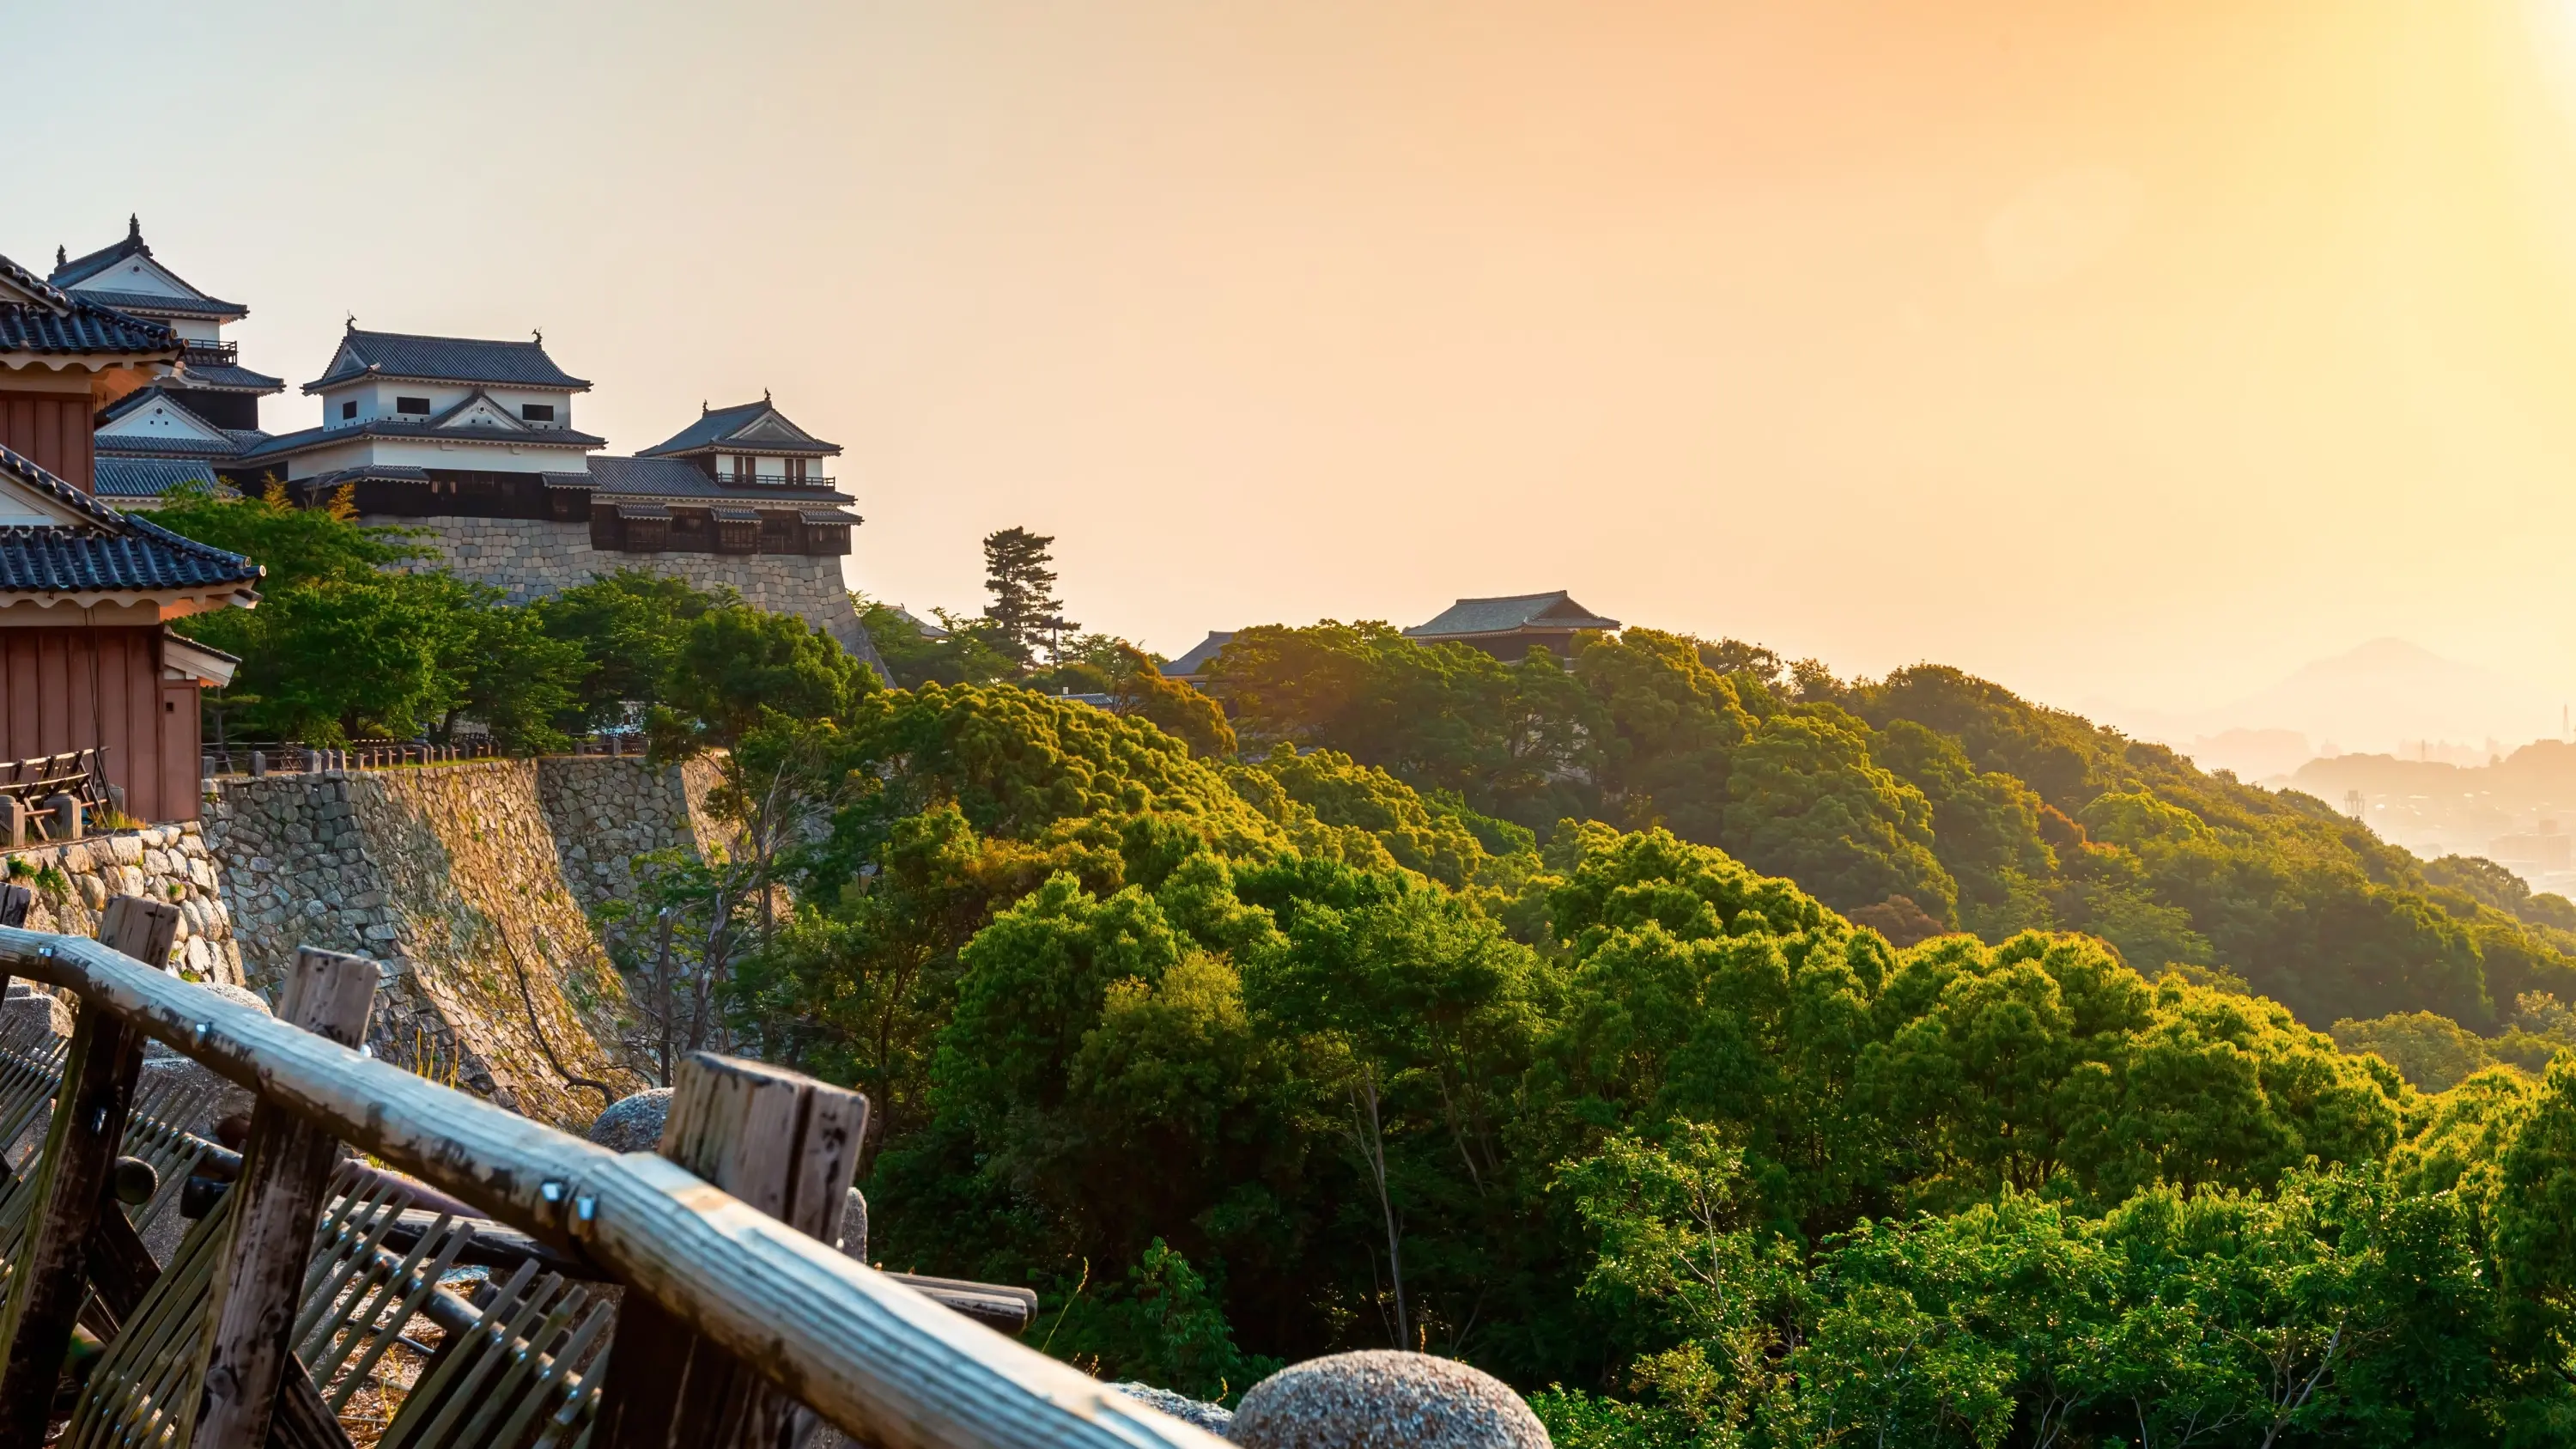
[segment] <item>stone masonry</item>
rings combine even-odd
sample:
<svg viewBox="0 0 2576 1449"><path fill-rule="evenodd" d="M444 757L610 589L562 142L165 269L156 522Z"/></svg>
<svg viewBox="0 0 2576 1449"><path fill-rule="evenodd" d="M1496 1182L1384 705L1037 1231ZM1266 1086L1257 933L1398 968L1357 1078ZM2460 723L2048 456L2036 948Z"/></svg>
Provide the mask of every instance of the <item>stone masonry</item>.
<svg viewBox="0 0 2576 1449"><path fill-rule="evenodd" d="M583 906L594 909L612 902L633 901L636 883L632 859L649 852L678 848L695 852L701 842L718 838L719 826L704 813L705 801L717 778L716 766L703 759L676 766L655 766L639 756L550 758L539 762L536 788L555 841L565 881Z"/></svg>
<svg viewBox="0 0 2576 1449"><path fill-rule="evenodd" d="M586 524L543 520L452 517L418 518L368 515L362 522L416 530L417 541L437 550L436 564L462 578L502 588L514 603L547 596L623 569L640 569L684 580L696 588L731 587L748 603L768 611L795 614L841 643L846 650L890 679L851 603L839 555L720 555L679 552L644 554L595 550Z"/></svg>
<svg viewBox="0 0 2576 1449"><path fill-rule="evenodd" d="M421 768L223 780L207 809L206 840L227 867L221 877L237 928L244 983L268 997L300 944L356 952L384 961L388 972L370 1035L378 1055L544 1120L578 1128L610 1101L646 1086L628 1044L639 1028L623 982L595 936L584 908L632 892L629 858L644 850L696 844L687 774L632 759L582 758L476 761Z"/></svg>
<svg viewBox="0 0 2576 1449"><path fill-rule="evenodd" d="M28 928L94 938L107 901L114 895L129 894L176 901L182 917L170 967L193 981L239 985L243 979L243 955L221 887L221 875L199 823L190 822L89 837L85 840L5 852L5 870L10 881L33 889Z"/></svg>

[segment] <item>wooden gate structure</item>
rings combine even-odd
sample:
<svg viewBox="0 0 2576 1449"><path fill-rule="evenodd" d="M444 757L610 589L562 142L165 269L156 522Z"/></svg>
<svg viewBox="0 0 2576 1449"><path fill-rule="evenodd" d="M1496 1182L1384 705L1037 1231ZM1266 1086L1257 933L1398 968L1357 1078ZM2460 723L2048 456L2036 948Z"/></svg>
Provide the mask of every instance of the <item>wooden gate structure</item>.
<svg viewBox="0 0 2576 1449"><path fill-rule="evenodd" d="M1223 1442L982 1326L970 1314L1006 1319L1028 1307L997 1290L878 1273L831 1246L865 1126L865 1099L792 1072L701 1054L682 1066L660 1153L619 1154L380 1062L357 1049L382 968L366 958L304 950L273 1017L161 971L176 908L130 895L109 902L98 942L0 925L0 974L69 991L78 1002L69 1046L46 1034L0 1043L0 1149L45 1123L43 1145L12 1174L0 1160L0 1444L240 1449L347 1444L335 1415L413 1335L439 1338L379 1441L386 1449L794 1447L827 1421L861 1444L897 1449L1219 1449ZM238 1155L180 1130L194 1103L165 1089L136 1094L146 1037L256 1094L247 1140ZM228 1180L162 1267L137 1236L217 1178ZM441 1285L461 1263L495 1265L472 1303Z"/></svg>

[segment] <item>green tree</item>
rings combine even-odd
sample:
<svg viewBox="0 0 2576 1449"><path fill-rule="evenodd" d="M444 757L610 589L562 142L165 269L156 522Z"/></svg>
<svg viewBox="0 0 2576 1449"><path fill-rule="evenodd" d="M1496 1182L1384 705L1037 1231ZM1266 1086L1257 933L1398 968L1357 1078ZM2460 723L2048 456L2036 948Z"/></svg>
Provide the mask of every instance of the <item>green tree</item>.
<svg viewBox="0 0 2576 1449"><path fill-rule="evenodd" d="M669 703L656 733L690 745L732 745L769 715L797 719L846 718L859 700L879 689L872 670L845 653L837 642L797 617L736 605L709 608L688 622L672 658L664 693Z"/></svg>
<svg viewBox="0 0 2576 1449"><path fill-rule="evenodd" d="M680 579L640 569L626 569L599 576L537 602L530 607L547 637L575 647L590 665L560 723L571 729L619 728L628 722L630 706L662 704L690 624L711 609L741 604L731 589L701 590Z"/></svg>
<svg viewBox="0 0 2576 1449"><path fill-rule="evenodd" d="M1062 619L1063 604L1054 594L1057 577L1052 567L1053 536L1035 534L1015 526L989 535L983 540L986 568L986 586L993 599L983 612L994 626L993 644L1025 667L1033 662L1041 645L1079 627Z"/></svg>
<svg viewBox="0 0 2576 1449"><path fill-rule="evenodd" d="M997 625L992 620L963 618L942 610L933 611L940 633L934 637L901 610L852 594L865 629L894 676L886 683L906 690L926 684L990 684L1018 677L1021 663L996 642Z"/></svg>

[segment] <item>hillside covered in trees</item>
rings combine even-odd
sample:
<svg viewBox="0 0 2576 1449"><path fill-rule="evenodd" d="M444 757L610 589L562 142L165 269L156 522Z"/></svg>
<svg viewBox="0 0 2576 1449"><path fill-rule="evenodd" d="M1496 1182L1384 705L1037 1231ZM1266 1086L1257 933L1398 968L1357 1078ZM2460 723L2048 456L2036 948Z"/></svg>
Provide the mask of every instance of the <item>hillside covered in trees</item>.
<svg viewBox="0 0 2576 1449"><path fill-rule="evenodd" d="M2430 868L2309 795L2261 790L1943 666L1914 666L1877 681L1839 681L1813 663L1786 667L1765 649L1637 629L1583 643L1570 669L1543 654L1509 665L1465 649L1418 649L1383 625L1244 630L1216 664L1214 686L1252 750L1274 740L1329 747L1500 818L1543 831L1565 816L1664 829L1782 877L1900 942L1960 929L1994 944L2023 929L2079 930L2103 938L2140 971L2243 982L2314 1024L2422 1010L2489 1032L2507 1023L2525 993L2576 996L2576 908L2485 878L2467 861Z"/></svg>
<svg viewBox="0 0 2576 1449"><path fill-rule="evenodd" d="M204 500L172 515L275 560L267 605L220 625L247 662L227 707L251 727L316 737L481 720L524 749L646 709L657 752L724 751L716 805L742 828L732 858L666 861L643 906L670 906L692 1036L862 1086L875 1102L865 1173L883 1263L1032 1285L1044 1300L1033 1343L1095 1371L1224 1399L1284 1359L1393 1343L1473 1360L1525 1390L1569 1449L1814 1445L2546 1444L2576 1436L2576 1081L2572 908L2482 861L2415 862L2306 796L2252 789L1945 668L1849 682L1748 646L1638 630L1512 665L1367 625L1245 631L1199 694L1118 640L1038 641L994 618L906 636L876 607L892 688L801 623L632 573L520 609L421 570L398 538L267 500ZM641 917L603 922L611 949L640 970Z"/></svg>
<svg viewBox="0 0 2576 1449"><path fill-rule="evenodd" d="M1035 1342L1098 1371L1221 1398L1281 1359L1391 1342L1469 1358L1528 1390L1566 1445L2558 1442L2576 1425L2576 1062L2535 1079L2495 1068L2430 1097L2376 1056L2347 1054L2254 982L2314 1015L2433 1003L2492 1018L2496 991L2552 985L2567 960L2537 927L2385 850L2314 802L2237 787L1946 670L1850 686L1740 648L1642 632L1587 647L1572 672L1332 627L1248 632L1220 667L1238 750L1196 749L1149 719L1003 684L929 684L864 694L831 720L772 718L743 736L731 768L801 820L775 863L798 903L737 960L724 996L746 1046L865 1088L880 1107L866 1175L884 1262L1031 1284L1045 1299Z"/></svg>

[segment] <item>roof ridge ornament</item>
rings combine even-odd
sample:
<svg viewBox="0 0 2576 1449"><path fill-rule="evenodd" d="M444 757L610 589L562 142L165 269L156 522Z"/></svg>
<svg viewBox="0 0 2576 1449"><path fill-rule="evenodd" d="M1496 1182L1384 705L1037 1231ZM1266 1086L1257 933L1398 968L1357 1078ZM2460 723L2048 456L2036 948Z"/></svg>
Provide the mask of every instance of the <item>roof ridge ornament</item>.
<svg viewBox="0 0 2576 1449"><path fill-rule="evenodd" d="M542 348L543 344L543 338L541 328L532 329L532 334L536 346Z"/></svg>
<svg viewBox="0 0 2576 1449"><path fill-rule="evenodd" d="M143 241L139 225L139 213L129 213L129 229L128 242L139 244Z"/></svg>
<svg viewBox="0 0 2576 1449"><path fill-rule="evenodd" d="M67 249L63 244L58 243L56 265L56 270L59 271L68 266Z"/></svg>

